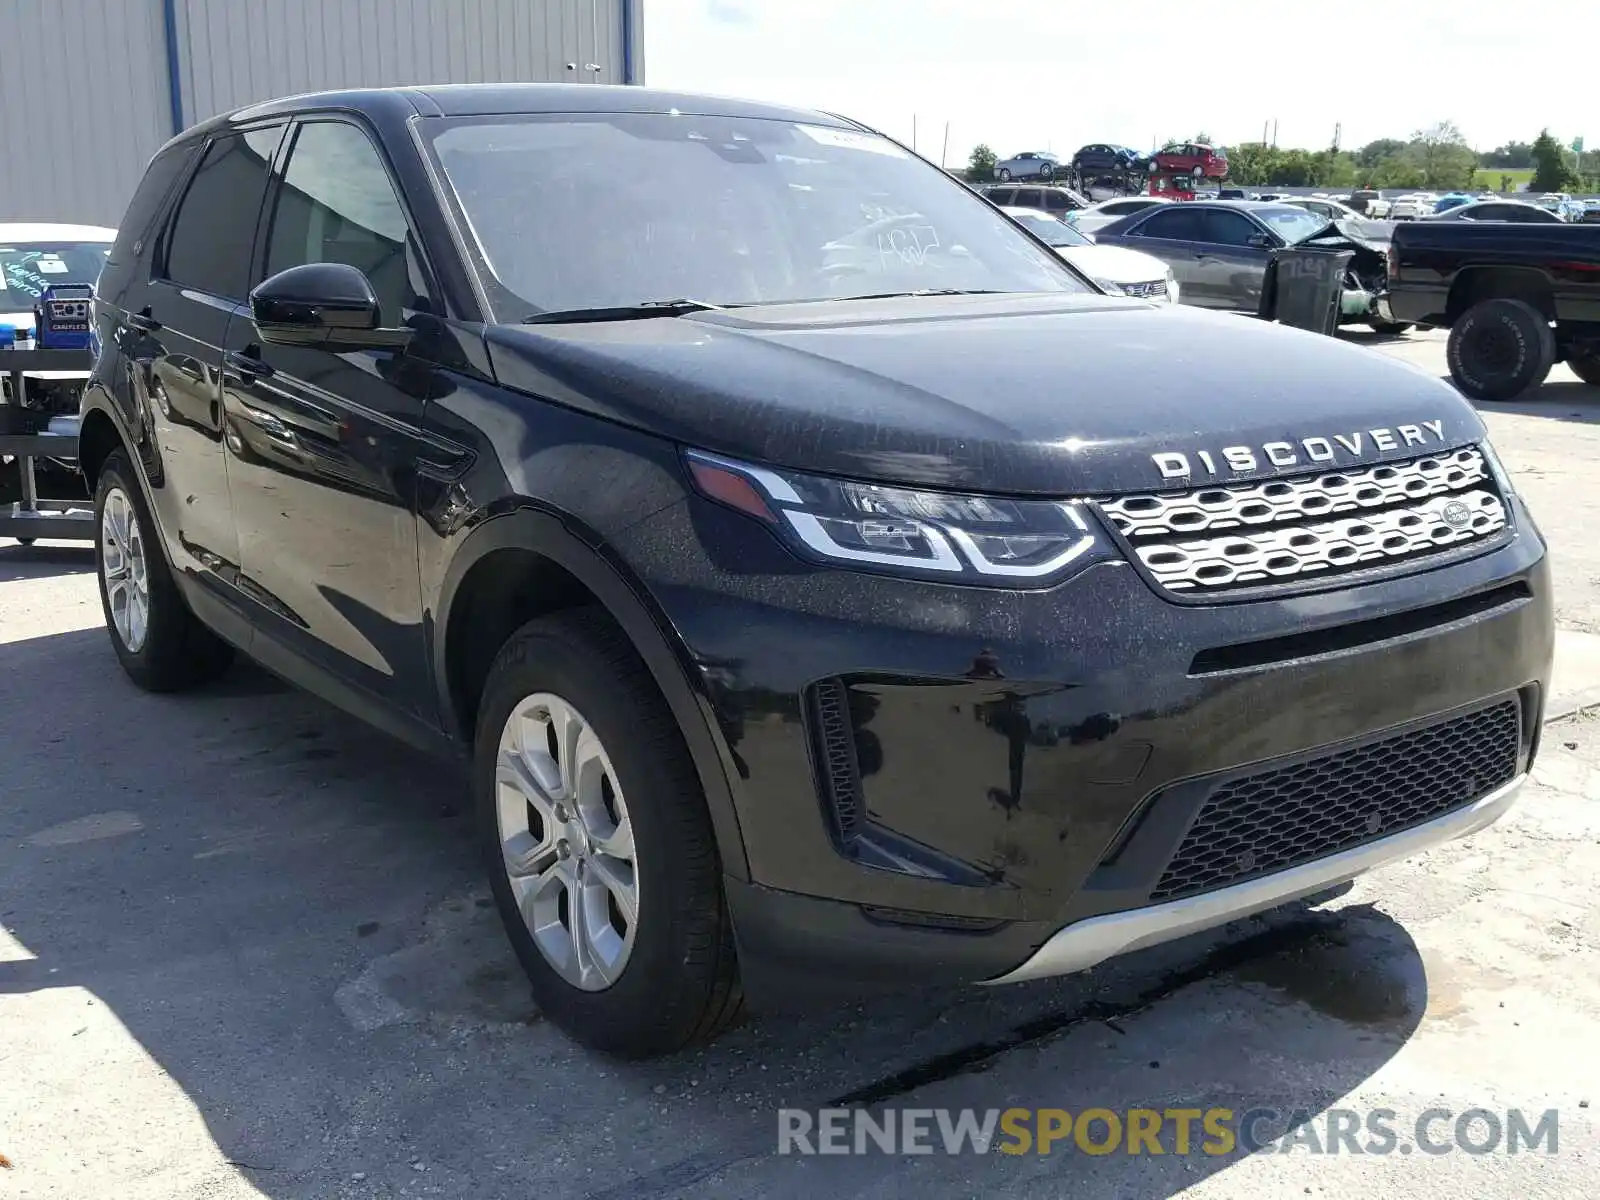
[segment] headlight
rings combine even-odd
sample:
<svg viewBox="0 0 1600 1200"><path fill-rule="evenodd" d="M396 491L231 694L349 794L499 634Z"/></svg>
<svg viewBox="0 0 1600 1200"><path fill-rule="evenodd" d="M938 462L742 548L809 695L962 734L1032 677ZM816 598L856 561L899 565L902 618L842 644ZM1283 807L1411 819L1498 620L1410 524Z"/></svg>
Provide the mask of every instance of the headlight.
<svg viewBox="0 0 1600 1200"><path fill-rule="evenodd" d="M764 521L802 556L854 567L995 585L1052 581L1112 554L1109 542L1091 513L1077 502L1017 500L932 492L819 477L750 465L692 450L686 456L695 487L708 498Z"/></svg>
<svg viewBox="0 0 1600 1200"><path fill-rule="evenodd" d="M1113 295L1126 295L1125 288L1119 283L1108 280L1095 278L1093 281L1100 289Z"/></svg>

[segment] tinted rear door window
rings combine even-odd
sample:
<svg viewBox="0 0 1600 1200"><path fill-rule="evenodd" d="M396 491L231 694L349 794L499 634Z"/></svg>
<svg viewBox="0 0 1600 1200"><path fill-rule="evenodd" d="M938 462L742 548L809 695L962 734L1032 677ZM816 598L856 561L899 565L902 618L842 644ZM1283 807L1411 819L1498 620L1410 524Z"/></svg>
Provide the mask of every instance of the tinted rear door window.
<svg viewBox="0 0 1600 1200"><path fill-rule="evenodd" d="M1152 215L1138 226L1135 232L1138 236L1171 240L1201 240L1201 227L1200 214L1187 209L1175 207Z"/></svg>
<svg viewBox="0 0 1600 1200"><path fill-rule="evenodd" d="M282 126L218 137L210 144L184 195L168 235L165 257L165 277L175 284L230 299L242 300L247 291L251 248L271 161L282 134Z"/></svg>

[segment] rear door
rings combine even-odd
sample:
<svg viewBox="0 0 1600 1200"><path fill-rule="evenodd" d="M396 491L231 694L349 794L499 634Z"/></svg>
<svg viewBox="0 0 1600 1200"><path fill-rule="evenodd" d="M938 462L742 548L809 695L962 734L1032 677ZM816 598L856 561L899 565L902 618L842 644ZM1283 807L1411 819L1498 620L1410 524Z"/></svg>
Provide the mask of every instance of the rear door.
<svg viewBox="0 0 1600 1200"><path fill-rule="evenodd" d="M219 371L228 324L246 294L251 249L272 161L284 132L282 123L212 137L186 184L152 254L152 277L140 298L129 298L122 341L132 350L133 386L156 435L160 468L150 479L152 501L175 569L221 590L227 599L238 582L239 545L225 472Z"/></svg>
<svg viewBox="0 0 1600 1200"><path fill-rule="evenodd" d="M430 723L437 718L423 631L414 511L418 460L432 442L420 432L425 402L440 376L420 348L345 351L262 343L247 314L231 325L223 358L223 396L229 427L229 468L244 576L261 609L256 651L264 657L283 651L360 690L357 696ZM305 263L338 262L363 270L380 301L384 327L408 325L419 313L438 312L437 292L383 153L364 127L349 119L317 117L296 124L271 197L255 273L262 278Z"/></svg>
<svg viewBox="0 0 1600 1200"><path fill-rule="evenodd" d="M1184 203L1162 207L1137 225L1131 233L1120 238L1099 238L1110 244L1123 244L1150 254L1167 263L1172 269L1180 288L1180 298L1183 302L1202 303L1198 296L1191 300L1190 292L1198 283L1201 226L1200 213Z"/></svg>

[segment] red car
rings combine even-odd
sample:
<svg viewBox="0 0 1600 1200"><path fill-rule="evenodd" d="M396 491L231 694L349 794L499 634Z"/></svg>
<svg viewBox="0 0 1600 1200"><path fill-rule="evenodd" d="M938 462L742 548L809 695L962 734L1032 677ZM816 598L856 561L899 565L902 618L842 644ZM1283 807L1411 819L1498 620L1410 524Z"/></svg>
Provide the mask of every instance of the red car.
<svg viewBox="0 0 1600 1200"><path fill-rule="evenodd" d="M1154 155L1151 161L1151 170L1187 174L1197 177L1226 178L1228 171L1228 161L1224 149L1197 143L1173 143L1164 147Z"/></svg>

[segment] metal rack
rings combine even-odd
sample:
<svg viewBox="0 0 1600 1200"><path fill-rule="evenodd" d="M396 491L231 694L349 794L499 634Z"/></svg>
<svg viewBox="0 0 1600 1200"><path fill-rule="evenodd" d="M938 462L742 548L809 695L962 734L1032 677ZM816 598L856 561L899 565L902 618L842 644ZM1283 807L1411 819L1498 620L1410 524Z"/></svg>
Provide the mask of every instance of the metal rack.
<svg viewBox="0 0 1600 1200"><path fill-rule="evenodd" d="M35 458L78 460L78 434L41 432L19 433L0 431L0 453L18 459L21 500L0 507L0 535L27 543L39 538L91 542L94 538L93 504L83 500L40 500L33 468ZM26 375L27 371L88 371L93 363L89 349L35 349L0 351L0 370L10 376L10 408L26 410Z"/></svg>

